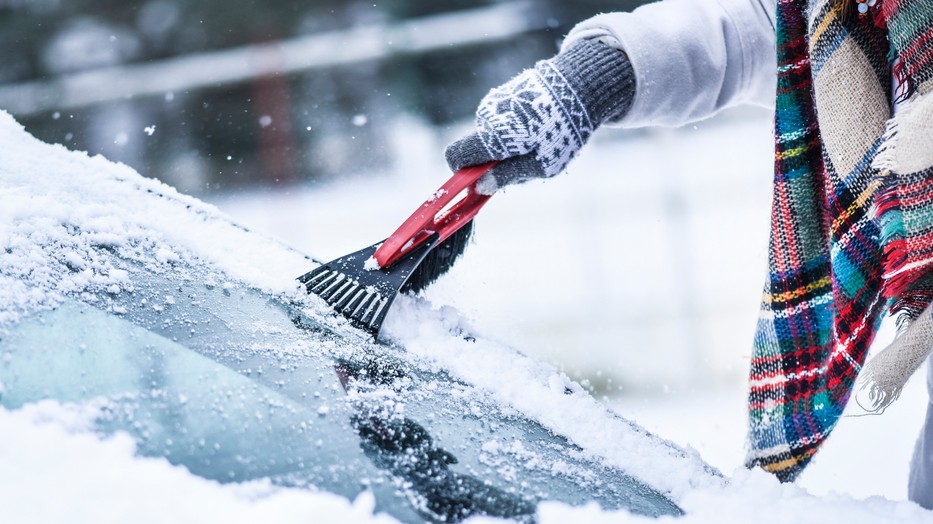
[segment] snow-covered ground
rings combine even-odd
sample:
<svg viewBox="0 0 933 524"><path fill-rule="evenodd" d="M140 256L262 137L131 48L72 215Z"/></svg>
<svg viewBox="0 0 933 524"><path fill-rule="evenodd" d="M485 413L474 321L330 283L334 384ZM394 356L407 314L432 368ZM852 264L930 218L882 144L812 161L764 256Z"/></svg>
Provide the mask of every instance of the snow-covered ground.
<svg viewBox="0 0 933 524"><path fill-rule="evenodd" d="M715 164L755 173L751 158L768 133L760 120L724 121L701 129L599 142L573 171L580 175L496 196L479 225L481 238L454 272L427 295L432 303L456 308L429 309L424 302L402 299L385 328L415 355L484 390L611 464L622 467L669 494L688 514L675 522L933 522L929 513L878 486L878 496L864 500L839 477L837 495L779 483L765 472L737 469L742 406L741 367L748 351L733 349L729 341L751 331L757 297L743 294L706 296L707 286L730 289L748 273L762 274L761 249L740 232L765 233L767 210L754 176L733 183ZM87 286L120 292L126 277L95 258L94 245L133 250L157 263L197 256L222 268L228 275L270 292L288 293L307 262L275 241L231 226L220 212L117 165L34 141L5 113L0 113L0 309L12 313L52 305L58 293L75 293ZM366 493L352 503L325 493L277 488L260 483L219 486L160 459L138 458L128 437L99 438L88 432L94 407L42 403L14 411L0 410L0 510L2 522L194 522L389 521L372 513L372 500ZM445 175L436 162L438 137L407 122L405 144L412 160L391 172L317 190L232 197L218 202L241 222L327 259L384 237ZM587 356L593 361L575 370L590 374L620 411L671 438L693 446L730 477L724 484L705 474L693 455L681 456L606 413L601 403L584 394L564 395L565 380L550 366L525 358L495 338L547 360L562 358L568 371ZM842 426L835 440L858 473L846 473L827 451L817 466L883 483L875 474L882 462L895 462L893 455L858 438L846 441ZM543 504L538 515L540 522L644 522L630 513ZM861 418L884 438L884 450L909 447L921 414ZM480 337L474 345L450 339L445 322L471 323ZM747 147L727 163L709 156L729 139ZM674 183L658 182L665 162L685 175ZM533 328L536 315L544 315L544 324L567 320L561 329ZM913 399L923 399L915 387L898 405L908 409ZM726 212L727 203L751 210L754 217ZM606 166L640 176L605 177ZM720 322L730 329L717 338L708 322ZM698 206L700 226L690 218L691 202ZM148 191L167 197L144 199ZM604 368L605 384L594 372Z"/></svg>

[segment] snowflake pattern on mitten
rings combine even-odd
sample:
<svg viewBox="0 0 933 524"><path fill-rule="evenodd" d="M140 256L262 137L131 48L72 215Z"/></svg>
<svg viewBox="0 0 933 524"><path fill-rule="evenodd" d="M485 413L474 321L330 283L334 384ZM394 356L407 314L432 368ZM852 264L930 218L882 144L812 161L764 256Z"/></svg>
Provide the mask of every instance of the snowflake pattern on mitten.
<svg viewBox="0 0 933 524"><path fill-rule="evenodd" d="M482 100L477 111L477 125L480 137L491 157L500 160L533 152L548 177L561 173L576 153L587 141L595 128L585 107L564 76L550 62L542 61L505 84L489 92Z"/></svg>

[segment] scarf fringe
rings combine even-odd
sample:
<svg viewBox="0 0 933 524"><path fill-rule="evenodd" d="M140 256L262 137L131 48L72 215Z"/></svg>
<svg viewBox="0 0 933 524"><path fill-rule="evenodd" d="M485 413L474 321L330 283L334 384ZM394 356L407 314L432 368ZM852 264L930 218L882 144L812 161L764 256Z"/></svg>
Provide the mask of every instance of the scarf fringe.
<svg viewBox="0 0 933 524"><path fill-rule="evenodd" d="M858 392L856 396L857 403L868 412L880 414L898 399L910 377L914 375L933 350L933 305L925 305L915 320L902 330L891 344L869 360L863 368L858 379ZM867 402L861 397L866 390L868 397Z"/></svg>
<svg viewBox="0 0 933 524"><path fill-rule="evenodd" d="M880 229L880 243L883 247L883 273L884 283L882 289L882 295L887 298L899 297L917 275L906 267L909 254L907 250L898 184L895 172L897 168L896 155L899 132L897 120L891 117L886 123L885 130L881 137L881 142L870 167L879 171L878 177L882 183L876 193L873 209L873 217Z"/></svg>
<svg viewBox="0 0 933 524"><path fill-rule="evenodd" d="M898 400L903 390L903 385L893 384L883 384L879 379L878 373L872 369L873 360L863 368L863 372L859 375L858 384L858 391L855 397L857 404L865 411L871 413L880 415L897 400ZM867 403L863 398L863 393L867 391L868 398Z"/></svg>
<svg viewBox="0 0 933 524"><path fill-rule="evenodd" d="M913 321L921 315L924 309L933 302L933 287L928 286L924 286L916 289L909 290L892 302L890 309L892 315L896 315L895 321L898 333L902 332Z"/></svg>
<svg viewBox="0 0 933 524"><path fill-rule="evenodd" d="M912 258L905 224L899 173L902 167L899 163L897 153L901 140L901 132L898 118L892 117L886 122L884 131L880 138L880 143L871 164L871 168L878 171L877 179L881 182L876 192L871 213L880 231L880 244L883 248L883 274L882 297L893 300L891 308L893 313L906 312L908 320L916 317L933 299L933 293L928 286L917 286L917 282L928 272L933 259L919 260ZM907 109L907 104L918 102L914 100L905 104L903 109ZM904 320L898 319L899 324Z"/></svg>
<svg viewBox="0 0 933 524"><path fill-rule="evenodd" d="M892 118L888 119L885 125L885 129L881 136L881 142L870 167L881 172L880 176L887 177L891 171L894 171L896 167L896 158L895 154L897 146L899 127L896 118Z"/></svg>

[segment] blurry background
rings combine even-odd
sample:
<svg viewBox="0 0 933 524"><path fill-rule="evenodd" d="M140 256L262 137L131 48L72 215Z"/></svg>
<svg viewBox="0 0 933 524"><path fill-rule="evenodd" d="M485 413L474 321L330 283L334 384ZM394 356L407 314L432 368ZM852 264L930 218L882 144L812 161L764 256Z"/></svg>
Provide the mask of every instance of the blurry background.
<svg viewBox="0 0 933 524"><path fill-rule="evenodd" d="M326 261L388 236L449 174L443 160L443 146L469 131L474 106L487 90L555 51L562 37L576 22L600 12L635 8L642 0L260 1L180 0L0 0L0 105L40 139L108 157L215 204L243 224ZM449 276L427 291L432 303L458 308L482 332L556 365L627 416L677 442L697 448L709 462L729 472L741 464L745 422L745 377L766 264L772 152L770 112L745 107L681 129L602 130L562 178L510 189L492 200L477 220L476 243ZM808 488L903 498L906 464L925 401L921 381L886 416L846 420L815 464L803 477ZM873 438L887 450L877 465L848 460L853 449L869 447ZM898 417L898 444L890 441L891 417Z"/></svg>
<svg viewBox="0 0 933 524"><path fill-rule="evenodd" d="M113 0L0 0L0 45L6 50L0 60L0 106L14 114L35 136L117 159L193 194L327 180L395 161L385 144L394 118L404 113L437 127L466 118L485 89L508 78L517 68L553 53L559 39L575 22L597 11L635 5L639 1L475 0L429 1L277 0L228 2L219 0L155 0L132 2ZM144 127L159 131L145 136Z"/></svg>

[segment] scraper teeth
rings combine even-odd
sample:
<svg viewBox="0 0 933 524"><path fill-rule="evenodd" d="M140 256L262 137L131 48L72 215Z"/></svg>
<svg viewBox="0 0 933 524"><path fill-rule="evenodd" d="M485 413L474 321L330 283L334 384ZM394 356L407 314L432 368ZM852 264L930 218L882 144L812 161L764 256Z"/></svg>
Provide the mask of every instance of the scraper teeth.
<svg viewBox="0 0 933 524"><path fill-rule="evenodd" d="M335 305L339 302L348 288L352 288L354 286L354 282L345 276L339 282L329 288L327 292L321 295L328 303Z"/></svg>
<svg viewBox="0 0 933 524"><path fill-rule="evenodd" d="M425 244L426 248L412 251L411 255L399 261L391 267L375 270L367 266L381 243L320 265L297 278L309 293L324 301L334 313L346 317L353 326L377 336L381 326L396 297L406 285L412 277L412 273L423 260L424 254L433 248L433 244Z"/></svg>
<svg viewBox="0 0 933 524"><path fill-rule="evenodd" d="M363 317L360 314L361 310L367 305L373 296L373 295L366 291L365 289L361 289L357 295L347 306L346 311L349 311L350 307L353 307L353 311L349 313L348 317L358 320ZM354 307L354 302L358 300Z"/></svg>
<svg viewBox="0 0 933 524"><path fill-rule="evenodd" d="M367 324L369 327L373 327L377 320L381 318L382 312L387 302L388 301L381 297L379 301L378 300L378 305L375 311L371 320Z"/></svg>
<svg viewBox="0 0 933 524"><path fill-rule="evenodd" d="M378 292L374 291L372 287L366 288L343 273L326 266L322 266L316 270L300 278L309 291L319 296L351 320L371 330L381 318L388 302L387 298Z"/></svg>
<svg viewBox="0 0 933 524"><path fill-rule="evenodd" d="M371 321L367 321L371 313L374 309L381 301L381 296L375 293L373 293L370 298L371 298L360 316L356 319L363 324L369 326L371 325Z"/></svg>
<svg viewBox="0 0 933 524"><path fill-rule="evenodd" d="M360 286L357 282L348 281L346 285L344 286L334 294L332 303L334 307L342 311L347 308L348 300L352 298Z"/></svg>
<svg viewBox="0 0 933 524"><path fill-rule="evenodd" d="M330 274L331 272L330 268L326 266L320 266L312 271L300 277L299 276L299 281L307 285L312 283L321 278L326 276Z"/></svg>
<svg viewBox="0 0 933 524"><path fill-rule="evenodd" d="M338 306L349 316L353 316L359 308L360 305L367 295L366 291L357 286L347 294L348 299L342 304Z"/></svg>
<svg viewBox="0 0 933 524"><path fill-rule="evenodd" d="M308 276L307 280L304 281L307 290L315 294L335 278L339 276L338 272L324 268L322 268Z"/></svg>
<svg viewBox="0 0 933 524"><path fill-rule="evenodd" d="M387 298L379 294L374 294L373 299L366 308L364 312L357 320L366 327L371 328L375 326L381 319L384 310L388 302Z"/></svg>
<svg viewBox="0 0 933 524"><path fill-rule="evenodd" d="M330 279L330 278L315 287L314 292L318 294L322 298L326 300L330 297L333 292L347 277L343 273L334 272L336 278Z"/></svg>

